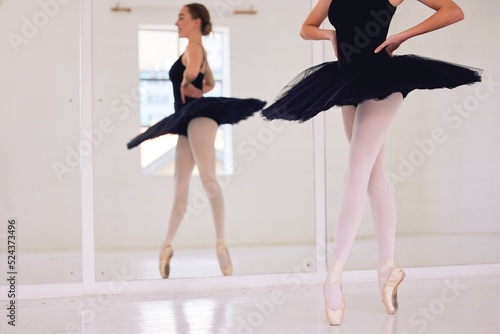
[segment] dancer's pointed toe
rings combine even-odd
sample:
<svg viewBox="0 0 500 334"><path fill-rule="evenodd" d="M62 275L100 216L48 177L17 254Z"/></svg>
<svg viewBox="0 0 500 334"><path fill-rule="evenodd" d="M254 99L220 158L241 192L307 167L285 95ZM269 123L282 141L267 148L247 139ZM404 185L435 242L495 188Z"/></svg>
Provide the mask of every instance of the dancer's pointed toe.
<svg viewBox="0 0 500 334"><path fill-rule="evenodd" d="M399 284L402 282L406 275L403 270L395 267L390 274L385 283L382 292L381 298L384 305L388 314L393 314L397 312L398 308L398 298L397 293Z"/></svg>
<svg viewBox="0 0 500 334"><path fill-rule="evenodd" d="M344 316L345 310L345 301L342 290L342 287L340 287L340 290L342 294L342 299L341 303L339 307L335 309L331 309L328 303L326 295L326 282L324 287L325 295L325 312L328 323L332 326L339 326L342 322Z"/></svg>
<svg viewBox="0 0 500 334"><path fill-rule="evenodd" d="M224 276L231 276L233 272L233 268L232 264L227 247L222 243L218 243L216 249L218 259L219 263L220 269Z"/></svg>
<svg viewBox="0 0 500 334"><path fill-rule="evenodd" d="M173 251L172 247L169 245L163 246L163 244L160 250L159 263L159 269L161 276L163 279L167 279L169 277L170 271L170 262L174 252Z"/></svg>
<svg viewBox="0 0 500 334"><path fill-rule="evenodd" d="M325 308L325 312L328 323L332 326L337 326L341 324L344 316L345 306L345 302L343 292L342 290L341 277L344 265L340 262L335 261L330 264L330 267L328 273L324 286Z"/></svg>

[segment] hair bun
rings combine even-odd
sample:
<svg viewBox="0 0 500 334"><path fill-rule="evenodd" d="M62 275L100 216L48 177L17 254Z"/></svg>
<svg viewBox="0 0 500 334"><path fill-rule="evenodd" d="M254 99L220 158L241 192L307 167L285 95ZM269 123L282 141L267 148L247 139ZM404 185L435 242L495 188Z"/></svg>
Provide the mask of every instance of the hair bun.
<svg viewBox="0 0 500 334"><path fill-rule="evenodd" d="M202 34L205 36L209 35L212 31L212 24L213 23L209 22L205 24L202 31Z"/></svg>
<svg viewBox="0 0 500 334"><path fill-rule="evenodd" d="M194 19L201 19L201 31L202 35L206 36L210 34L212 31L212 25L210 16L209 12L205 6L201 4L197 3L186 4L187 8L188 6L189 11L193 18Z"/></svg>

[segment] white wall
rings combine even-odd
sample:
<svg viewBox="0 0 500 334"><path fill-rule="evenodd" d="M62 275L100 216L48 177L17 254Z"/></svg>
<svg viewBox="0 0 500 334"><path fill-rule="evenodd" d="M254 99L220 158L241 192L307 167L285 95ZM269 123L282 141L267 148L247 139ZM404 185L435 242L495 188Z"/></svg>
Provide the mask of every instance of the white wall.
<svg viewBox="0 0 500 334"><path fill-rule="evenodd" d="M78 151L79 139L79 2L75 0L56 6L48 7L49 17L36 1L4 1L0 7L0 47L1 53L0 78L0 139L3 143L0 170L0 204L1 234L6 233L7 217L18 218L17 252L25 252L45 250L56 251L80 250L81 243L80 179L77 160L60 181L52 167L54 161L66 165L67 148Z"/></svg>
<svg viewBox="0 0 500 334"><path fill-rule="evenodd" d="M431 154L426 154L423 164L416 166L414 172L403 181L395 183L395 195L398 214L398 235L433 235L495 233L500 232L500 178L498 174L500 167L500 133L498 129L500 122L500 71L498 65L498 56L500 49L495 36L500 35L500 26L497 19L500 3L492 0L478 2L463 0L457 0L465 13L465 20L445 29L411 39L403 44L396 54L416 54L485 69L483 80L490 83L491 77L496 84L492 93L480 85L459 87L453 90L415 91L406 98L387 138L386 167L389 173L400 175L401 159L408 160L420 150L415 142L431 139L434 129L442 129L447 140L437 145ZM339 207L348 149L344 135L339 110L330 110L327 117L328 177L328 222L330 240L332 238ZM391 26L390 35L404 30L431 15L433 11L416 1L405 1L397 11ZM473 100L478 88L484 94L488 93L468 118L458 117L456 113L452 114L458 119L452 121L444 118L455 105L467 103ZM359 237L373 237L373 224L368 204L365 216L359 232ZM326 57L333 59L330 51Z"/></svg>

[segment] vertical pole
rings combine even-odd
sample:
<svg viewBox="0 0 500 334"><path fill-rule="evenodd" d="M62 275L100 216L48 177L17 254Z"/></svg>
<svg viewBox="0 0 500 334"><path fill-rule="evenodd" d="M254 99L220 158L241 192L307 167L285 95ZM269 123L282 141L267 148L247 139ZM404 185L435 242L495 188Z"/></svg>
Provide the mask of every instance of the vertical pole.
<svg viewBox="0 0 500 334"><path fill-rule="evenodd" d="M315 201L315 216L316 238L316 269L318 273L326 273L327 269L327 240L326 236L327 232L326 225L326 158L325 135L325 113L320 113L313 118L313 127L314 165ZM312 61L314 66L324 62L324 46L323 41L312 41ZM311 0L311 9L317 4L318 0Z"/></svg>
<svg viewBox="0 0 500 334"><path fill-rule="evenodd" d="M81 168L82 214L82 261L83 285L86 292L90 292L95 284L94 211L94 203L93 142L92 136L83 137L83 132L92 133L93 129L93 91L92 44L92 0L81 0L81 12L80 21L81 25L80 38L80 84L80 146Z"/></svg>

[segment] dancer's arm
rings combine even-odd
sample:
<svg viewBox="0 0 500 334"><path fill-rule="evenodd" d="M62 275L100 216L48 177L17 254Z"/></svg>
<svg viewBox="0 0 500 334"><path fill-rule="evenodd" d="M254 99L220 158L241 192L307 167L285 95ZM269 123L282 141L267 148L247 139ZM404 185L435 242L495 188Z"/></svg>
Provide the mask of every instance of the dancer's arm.
<svg viewBox="0 0 500 334"><path fill-rule="evenodd" d="M215 86L215 81L213 77L213 74L207 60L206 64L206 68L204 76L203 89L203 93L206 93L212 90Z"/></svg>
<svg viewBox="0 0 500 334"><path fill-rule="evenodd" d="M200 69L202 65L204 57L203 50L196 45L188 45L185 51L184 56L184 60L186 64L186 68L184 72L184 77L181 85L186 86L193 82L198 76L200 72Z"/></svg>
<svg viewBox="0 0 500 334"><path fill-rule="evenodd" d="M203 50L198 47L189 45L188 46L185 51L184 56L185 65L186 69L184 71L183 76L183 80L181 84L181 94L182 102L185 103L185 97L198 98L202 97L203 93L200 89L196 88L192 83L198 76L200 72L200 68L202 65L204 55Z"/></svg>
<svg viewBox="0 0 500 334"><path fill-rule="evenodd" d="M436 30L437 30L463 20L464 14L460 7L456 3L451 0L417 0L436 11L433 15L424 21L417 25L398 34L390 36L387 40L376 49L375 53L379 52L385 48L386 52L390 55L404 42L410 38Z"/></svg>
<svg viewBox="0 0 500 334"><path fill-rule="evenodd" d="M300 35L303 39L308 40L329 40L332 44L336 55L338 54L337 45L336 32L333 30L321 29L319 28L323 22L328 16L328 11L332 0L319 0L317 4L310 13L303 24L300 31Z"/></svg>

